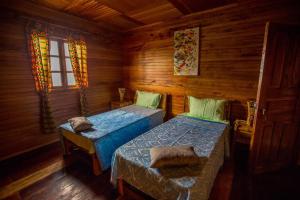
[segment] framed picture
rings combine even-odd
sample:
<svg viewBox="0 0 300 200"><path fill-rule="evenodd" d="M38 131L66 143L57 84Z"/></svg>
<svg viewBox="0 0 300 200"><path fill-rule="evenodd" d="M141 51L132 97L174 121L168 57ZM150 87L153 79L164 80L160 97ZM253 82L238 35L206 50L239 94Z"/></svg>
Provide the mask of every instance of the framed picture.
<svg viewBox="0 0 300 200"><path fill-rule="evenodd" d="M199 27L195 28L193 28L177 31L175 31L174 36L174 51L175 49L174 56L174 75L198 75L198 66L199 60L198 62L199 54Z"/></svg>

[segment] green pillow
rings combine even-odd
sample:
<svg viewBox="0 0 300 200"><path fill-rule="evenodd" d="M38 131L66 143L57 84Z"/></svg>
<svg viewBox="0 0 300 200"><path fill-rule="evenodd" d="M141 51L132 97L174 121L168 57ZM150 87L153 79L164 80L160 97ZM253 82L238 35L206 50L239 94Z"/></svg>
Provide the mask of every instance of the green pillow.
<svg viewBox="0 0 300 200"><path fill-rule="evenodd" d="M194 97L190 96L189 97L189 110L188 116L204 119L215 121L221 121L226 120L225 113L225 106L227 102L226 100L206 99L198 99Z"/></svg>
<svg viewBox="0 0 300 200"><path fill-rule="evenodd" d="M141 91L137 91L137 96L136 105L142 106L145 107L155 109L159 106L161 97L162 96L158 93L154 93Z"/></svg>

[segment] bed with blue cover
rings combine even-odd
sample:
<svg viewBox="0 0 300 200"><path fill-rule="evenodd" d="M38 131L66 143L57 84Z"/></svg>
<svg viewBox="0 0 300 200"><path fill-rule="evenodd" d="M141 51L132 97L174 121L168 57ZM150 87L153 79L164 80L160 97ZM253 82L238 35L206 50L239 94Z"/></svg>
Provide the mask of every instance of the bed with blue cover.
<svg viewBox="0 0 300 200"><path fill-rule="evenodd" d="M78 133L74 132L69 123L62 124L60 127L62 139L65 138L81 148L85 149L88 153L92 154L96 153L102 170L108 169L111 165L111 161L113 154L117 148L143 133L160 124L163 123L164 111L161 109L151 109L135 105L132 105L107 112L87 117L88 119L93 125L92 129Z"/></svg>
<svg viewBox="0 0 300 200"><path fill-rule="evenodd" d="M116 185L120 179L141 191L156 199L168 199L187 200L198 199L196 200L208 199L212 187L219 168L222 166L225 156L229 154L228 135L229 125L224 123L208 121L180 115L166 122L139 136L117 149L114 155L112 163L112 174L111 179L112 183ZM169 168L159 170L159 169L149 167L151 159L150 156L150 149L155 146L176 146L179 145L191 145L194 147L196 154L206 160L202 166Z"/></svg>

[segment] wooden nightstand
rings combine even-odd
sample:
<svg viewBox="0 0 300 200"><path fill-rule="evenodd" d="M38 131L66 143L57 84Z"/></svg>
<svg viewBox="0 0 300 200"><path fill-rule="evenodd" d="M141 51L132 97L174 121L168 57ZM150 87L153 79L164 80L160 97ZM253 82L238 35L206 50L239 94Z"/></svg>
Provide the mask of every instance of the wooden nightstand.
<svg viewBox="0 0 300 200"><path fill-rule="evenodd" d="M111 109L115 109L127 106L132 104L132 101L128 100L126 100L122 102L118 101L112 101L111 104Z"/></svg>
<svg viewBox="0 0 300 200"><path fill-rule="evenodd" d="M232 155L234 154L236 143L242 143L240 144L250 145L251 138L253 133L253 127L247 124L247 121L241 120L236 120L234 123L234 134L232 142Z"/></svg>

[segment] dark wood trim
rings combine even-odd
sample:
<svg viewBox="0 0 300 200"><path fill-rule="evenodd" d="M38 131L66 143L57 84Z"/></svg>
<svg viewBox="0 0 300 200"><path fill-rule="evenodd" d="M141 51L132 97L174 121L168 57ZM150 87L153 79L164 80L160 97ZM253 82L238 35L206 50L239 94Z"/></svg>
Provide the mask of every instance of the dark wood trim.
<svg viewBox="0 0 300 200"><path fill-rule="evenodd" d="M21 151L11 154L8 155L4 157L0 157L0 162L5 161L9 159L12 159L19 156L23 156L26 155L26 154L36 150L53 144L59 142L59 138L56 138L46 143L40 145L34 146L25 150Z"/></svg>
<svg viewBox="0 0 300 200"><path fill-rule="evenodd" d="M193 12L183 1L177 0L168 0L168 2L169 2L177 9L183 14L185 15L190 14Z"/></svg>
<svg viewBox="0 0 300 200"><path fill-rule="evenodd" d="M93 170L94 175L98 176L99 175L102 173L102 170L98 159L96 153L95 153L91 155L92 160L92 164Z"/></svg>
<svg viewBox="0 0 300 200"><path fill-rule="evenodd" d="M215 12L221 12L225 11L225 12L229 9L234 8L238 8L238 5L240 4L234 3L226 5L215 8L214 8L203 11L201 11L187 15L185 15L175 20L165 21L158 22L149 24L135 28L130 29L122 32L127 33L132 33L140 31L144 31L149 30L149 31L157 29L164 27L165 28L169 28L182 26L186 25L186 22L192 21L196 23L195 18L199 18L199 21L201 21L201 18L205 17L206 19L206 15L208 15Z"/></svg>
<svg viewBox="0 0 300 200"><path fill-rule="evenodd" d="M146 24L129 16L124 13L123 11L112 5L113 4L106 1L100 0L95 0L98 2L114 10L120 14L122 18L126 19L126 20L136 24L136 25L140 26L144 26Z"/></svg>
<svg viewBox="0 0 300 200"><path fill-rule="evenodd" d="M134 23L139 26L143 26L146 24L133 18L123 13L121 13L121 16L125 19L129 21Z"/></svg>
<svg viewBox="0 0 300 200"><path fill-rule="evenodd" d="M122 178L118 178L117 181L117 186L119 197L120 197L124 196L124 188L123 179Z"/></svg>
<svg viewBox="0 0 300 200"><path fill-rule="evenodd" d="M65 56L64 43L66 41L62 40L59 40L59 44L60 58L61 67L62 71L63 85L66 89L68 85L67 80L66 64Z"/></svg>

